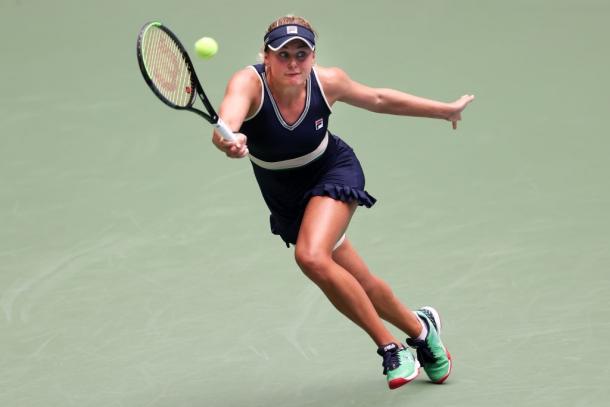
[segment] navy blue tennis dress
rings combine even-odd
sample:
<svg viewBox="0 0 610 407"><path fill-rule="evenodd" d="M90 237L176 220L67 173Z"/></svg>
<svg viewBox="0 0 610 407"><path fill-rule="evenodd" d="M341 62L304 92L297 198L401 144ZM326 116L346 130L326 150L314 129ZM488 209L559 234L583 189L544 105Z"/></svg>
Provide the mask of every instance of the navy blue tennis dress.
<svg viewBox="0 0 610 407"><path fill-rule="evenodd" d="M245 120L239 131L248 137L248 147L255 176L264 199L271 213L270 218L271 232L280 236L287 245L296 243L304 211L311 196L328 196L334 199L346 202L355 202L370 208L377 200L364 190L365 180L362 168L351 147L327 130L331 110L314 69L313 68L306 85L307 96L304 110L296 122L289 124L285 122L272 96L266 80L263 63L251 66L259 75L263 87L261 105L256 113Z"/></svg>

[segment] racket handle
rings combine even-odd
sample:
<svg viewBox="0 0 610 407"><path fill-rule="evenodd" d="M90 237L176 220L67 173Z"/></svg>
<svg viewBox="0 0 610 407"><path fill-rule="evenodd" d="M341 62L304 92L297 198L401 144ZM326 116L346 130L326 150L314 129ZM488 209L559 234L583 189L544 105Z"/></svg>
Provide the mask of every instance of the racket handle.
<svg viewBox="0 0 610 407"><path fill-rule="evenodd" d="M221 118L218 118L218 121L214 124L213 124L216 129L225 140L229 141L233 141L235 140L235 136L229 127L223 122Z"/></svg>

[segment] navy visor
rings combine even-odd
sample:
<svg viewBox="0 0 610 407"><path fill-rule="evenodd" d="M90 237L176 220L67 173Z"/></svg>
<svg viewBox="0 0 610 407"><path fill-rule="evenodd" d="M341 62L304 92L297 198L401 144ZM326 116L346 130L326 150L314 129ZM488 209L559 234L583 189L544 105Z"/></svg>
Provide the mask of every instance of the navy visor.
<svg viewBox="0 0 610 407"><path fill-rule="evenodd" d="M264 44L269 47L272 51L276 51L291 41L297 39L301 40L313 51L315 48L315 34L309 29L300 25L288 24L290 25L284 25L277 27L265 35L264 40Z"/></svg>

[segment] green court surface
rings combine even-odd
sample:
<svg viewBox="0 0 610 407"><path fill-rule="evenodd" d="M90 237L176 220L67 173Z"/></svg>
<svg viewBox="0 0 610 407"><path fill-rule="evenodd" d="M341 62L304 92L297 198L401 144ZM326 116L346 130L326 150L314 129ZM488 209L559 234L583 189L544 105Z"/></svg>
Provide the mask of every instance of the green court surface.
<svg viewBox="0 0 610 407"><path fill-rule="evenodd" d="M319 1L174 1L0 0L0 407L406 406L606 406L609 399L610 299L610 52L610 4L607 0ZM444 386L430 385L424 376L396 391L387 390L373 342L362 332L340 315L294 264L293 253L268 231L268 215L247 160L228 160L210 144L210 128L199 116L167 108L152 95L141 77L134 53L139 26L153 18L164 22L190 47L201 36L214 36L221 46L217 57L194 63L212 101L218 106L231 73L255 61L263 34L270 21L288 12L308 17L320 35L317 58L319 65L340 66L359 82L450 102L466 92L477 95L456 132L444 121L377 115L344 105L334 107L330 128L354 147L367 173L367 190L379 200L375 208L357 210L348 235L371 267L411 307L434 305L444 317L444 339L454 358L454 372Z"/></svg>

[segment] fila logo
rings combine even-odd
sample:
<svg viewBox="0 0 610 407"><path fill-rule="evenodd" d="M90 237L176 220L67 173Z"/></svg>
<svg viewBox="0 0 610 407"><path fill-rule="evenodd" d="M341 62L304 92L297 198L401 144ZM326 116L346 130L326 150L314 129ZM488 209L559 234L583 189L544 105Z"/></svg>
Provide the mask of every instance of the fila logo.
<svg viewBox="0 0 610 407"><path fill-rule="evenodd" d="M324 121L323 118L321 118L315 121L315 129L318 130L322 129L324 125Z"/></svg>
<svg viewBox="0 0 610 407"><path fill-rule="evenodd" d="M393 344L390 344L386 345L383 349L384 352L386 352L390 350L392 350L396 348L396 345L392 343Z"/></svg>
<svg viewBox="0 0 610 407"><path fill-rule="evenodd" d="M287 29L287 34L298 34L298 28L295 26L287 26L286 31Z"/></svg>

